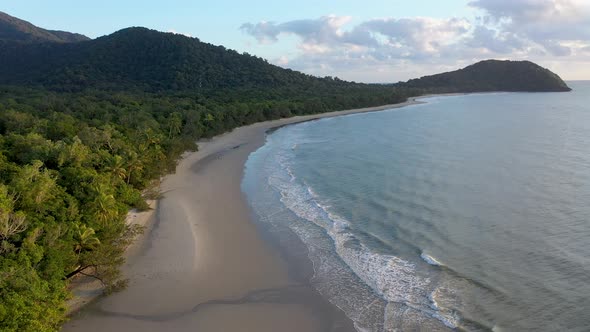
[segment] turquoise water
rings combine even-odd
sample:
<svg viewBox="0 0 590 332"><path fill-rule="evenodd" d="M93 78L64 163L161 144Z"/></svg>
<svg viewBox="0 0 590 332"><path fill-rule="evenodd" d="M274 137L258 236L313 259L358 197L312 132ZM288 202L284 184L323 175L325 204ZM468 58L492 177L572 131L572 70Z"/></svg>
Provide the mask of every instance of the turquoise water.
<svg viewBox="0 0 590 332"><path fill-rule="evenodd" d="M399 109L319 120L281 128L268 136L266 144L250 156L246 166L243 188L254 211L265 226L278 231L292 231L307 245L315 273L311 282L322 294L355 321L358 329L371 331L464 329L470 331L588 331L590 327L590 82L570 82L571 93L499 93L427 98L427 103Z"/></svg>

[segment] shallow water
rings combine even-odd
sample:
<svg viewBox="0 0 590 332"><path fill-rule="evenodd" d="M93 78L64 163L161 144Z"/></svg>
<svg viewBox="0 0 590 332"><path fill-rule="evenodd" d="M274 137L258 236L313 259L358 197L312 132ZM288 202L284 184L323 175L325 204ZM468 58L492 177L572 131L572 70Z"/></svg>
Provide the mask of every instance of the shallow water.
<svg viewBox="0 0 590 332"><path fill-rule="evenodd" d="M570 82L573 93L501 93L429 98L428 103L387 111L330 118L281 128L268 136L266 144L250 156L246 166L243 188L254 211L270 227L289 229L297 234L308 247L315 272L312 282L322 295L341 308L355 322L359 330L385 331L414 329L439 330L458 328L469 330L519 331L586 331L590 325L590 135L590 82Z"/></svg>

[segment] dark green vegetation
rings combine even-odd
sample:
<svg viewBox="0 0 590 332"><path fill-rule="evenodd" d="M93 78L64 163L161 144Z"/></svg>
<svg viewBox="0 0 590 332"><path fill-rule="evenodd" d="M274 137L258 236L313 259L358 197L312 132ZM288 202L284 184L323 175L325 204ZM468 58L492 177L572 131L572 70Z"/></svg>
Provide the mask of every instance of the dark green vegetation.
<svg viewBox="0 0 590 332"><path fill-rule="evenodd" d="M514 92L518 91L537 92L566 91L571 90L560 77L552 72L529 61L510 61L488 60L476 63L460 70L414 79L399 85L405 87L418 89L433 93L502 91Z"/></svg>
<svg viewBox="0 0 590 332"><path fill-rule="evenodd" d="M89 38L83 35L62 31L48 30L37 27L28 22L9 15L0 11L0 40L5 40L25 43L46 42L62 42L60 43L75 42L89 40Z"/></svg>
<svg viewBox="0 0 590 332"><path fill-rule="evenodd" d="M183 151L196 149L195 140L216 135L240 126L260 121L307 114L401 102L412 96L428 92L511 90L537 90L535 82L519 81L520 87L480 75L470 75L479 88L470 88L468 80L441 80L425 78L398 85L363 84L342 81L336 78L318 78L269 64L263 59L201 42L197 39L140 28L132 28L90 41L63 43L68 39L54 40L39 37L39 29L18 21L7 28L0 26L0 153L0 331L50 331L58 329L65 318L65 299L69 296L68 281L82 273L102 279L108 291L125 286L118 269L123 260L122 254L138 230L127 226L124 221L128 208L147 208L141 193L163 174L174 171L177 160ZM537 67L527 66L520 73L536 79L554 80L554 91L562 90L561 80L548 71L537 75ZM25 36L13 37L16 26ZM494 63L499 69L512 63Z"/></svg>

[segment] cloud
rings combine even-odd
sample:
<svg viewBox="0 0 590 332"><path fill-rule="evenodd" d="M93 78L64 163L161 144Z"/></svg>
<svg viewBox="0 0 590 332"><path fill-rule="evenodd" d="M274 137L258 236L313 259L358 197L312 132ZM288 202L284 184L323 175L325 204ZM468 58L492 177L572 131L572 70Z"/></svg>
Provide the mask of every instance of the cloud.
<svg viewBox="0 0 590 332"><path fill-rule="evenodd" d="M277 42L279 34L292 34L301 37L304 43L315 44L327 44L339 41L341 39L340 32L340 28L347 23L350 17L340 17L331 15L322 17L318 19L313 19L295 20L279 24L264 21L256 24L248 23L243 24L240 29L253 36L260 42L266 43L271 42Z"/></svg>
<svg viewBox="0 0 590 332"><path fill-rule="evenodd" d="M459 18L439 19L425 17L409 18L389 18L368 20L354 26L350 26L351 17L330 15L315 19L297 20L280 23L271 22L247 23L240 26L243 32L252 36L261 44L271 44L276 42L284 35L298 36L299 41L296 47L299 51L299 56L292 57L288 60L282 55L274 59L273 63L318 75L331 75L347 72L352 76L347 77L357 79L360 73L373 71L386 72L387 68L399 67L399 60L420 63L427 62L434 58L447 57L451 58L455 56L453 49L470 32L471 24L468 20Z"/></svg>
<svg viewBox="0 0 590 332"><path fill-rule="evenodd" d="M446 18L414 17L399 18L391 17L367 20L352 25L353 17L329 15L313 19L303 19L278 23L274 22L245 23L239 28L245 33L253 37L261 44L274 44L284 36L297 36L296 54L290 52L288 58L283 54L274 59L274 63L318 75L345 75L345 79L356 79L362 75L389 74L392 80L409 78L416 75L404 74L407 68L450 68L487 58L539 59L554 63L566 58L575 60L579 63L587 61L590 48L590 3L585 0L474 0L466 2L479 16L474 19L455 17Z"/></svg>
<svg viewBox="0 0 590 332"><path fill-rule="evenodd" d="M508 19L517 20L523 23L532 22L539 22L540 20L551 21L567 19L573 19L577 21L579 19L587 20L586 14L589 6L586 0L520 0L516 1L512 0L474 0L467 3L472 7L485 10L489 18L495 20Z"/></svg>
<svg viewBox="0 0 590 332"><path fill-rule="evenodd" d="M333 47L340 45L360 46L373 45L375 41L370 35L363 31L357 30L351 31L343 31L342 29L352 18L348 16L339 16L332 15L321 17L317 19L296 20L278 24L273 22L261 22L256 24L248 23L243 24L240 28L244 32L253 36L261 43L272 43L277 41L280 34L295 35L300 37L302 42L299 46L303 51L310 53L325 53Z"/></svg>
<svg viewBox="0 0 590 332"><path fill-rule="evenodd" d="M440 48L458 38L469 30L470 23L463 19L439 19L427 18L377 19L367 21L350 29L344 29L351 19L347 16L335 16L331 15L316 19L298 20L278 24L273 22L248 23L241 25L241 30L254 37L261 43L267 44L276 42L281 34L285 34L298 36L302 42L297 46L304 54L328 53L338 51L352 54L363 52L378 57L387 54L397 57L418 58L435 54Z"/></svg>
<svg viewBox="0 0 590 332"><path fill-rule="evenodd" d="M191 37L193 36L187 33L184 33L178 32L173 29L169 29L167 32L179 35L183 35L184 36L193 38Z"/></svg>
<svg viewBox="0 0 590 332"><path fill-rule="evenodd" d="M501 54L508 54L525 50L525 42L512 34L500 31L481 25L475 27L472 33L472 36L466 40L466 46L476 48L488 50L490 53Z"/></svg>
<svg viewBox="0 0 590 332"><path fill-rule="evenodd" d="M513 41L517 39L538 45L551 54L557 56L570 56L574 50L564 44L570 41L590 41L590 6L586 0L522 0L518 1L508 0L478 0L469 2L470 6L484 12L483 22L507 33Z"/></svg>
<svg viewBox="0 0 590 332"><path fill-rule="evenodd" d="M470 24L467 20L454 18L448 19L439 19L419 17L417 18L410 18L394 19L394 18L370 20L360 25L360 29L365 29L372 34L380 34L386 38L386 42L382 43L382 46L390 46L390 48L395 48L404 49L406 57L420 57L434 55L443 47L453 43L469 30Z"/></svg>

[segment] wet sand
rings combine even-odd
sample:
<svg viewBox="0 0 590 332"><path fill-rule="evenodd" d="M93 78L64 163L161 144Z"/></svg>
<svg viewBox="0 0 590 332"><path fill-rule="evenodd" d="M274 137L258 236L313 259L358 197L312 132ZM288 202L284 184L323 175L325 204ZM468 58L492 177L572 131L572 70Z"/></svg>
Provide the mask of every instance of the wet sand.
<svg viewBox="0 0 590 332"><path fill-rule="evenodd" d="M261 331L355 331L353 324L340 310L326 301L302 278L290 273L288 264L278 251L266 241L252 219L252 213L240 188L244 165L250 153L264 144L266 132L270 129L289 124L327 117L401 107L420 102L414 100L400 104L298 117L265 122L239 128L199 144L200 151L186 154L179 164L176 173L165 177L161 184L162 197L135 254L130 257L123 269L130 282L128 288L118 293L99 299L80 311L64 326L63 331Z"/></svg>

